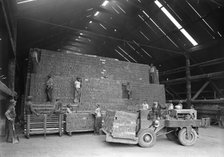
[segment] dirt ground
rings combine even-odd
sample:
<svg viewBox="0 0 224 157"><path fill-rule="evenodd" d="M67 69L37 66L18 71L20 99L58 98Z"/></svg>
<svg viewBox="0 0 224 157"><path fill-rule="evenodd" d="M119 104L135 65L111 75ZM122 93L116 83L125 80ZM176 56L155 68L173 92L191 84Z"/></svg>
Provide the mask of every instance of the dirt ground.
<svg viewBox="0 0 224 157"><path fill-rule="evenodd" d="M136 145L132 145L109 143L105 142L105 135L96 136L91 133L73 133L72 137L65 135L60 138L57 134L53 135L47 135L46 139L40 135L31 136L29 140L21 136L19 144L15 144L7 143L1 140L0 147L0 157L156 157L195 157L224 157L224 129L216 127L211 127L209 128L200 128L199 132L200 136L198 140L194 146L186 147L174 142L170 141L164 136L158 137L157 142L155 146L151 148L142 148Z"/></svg>

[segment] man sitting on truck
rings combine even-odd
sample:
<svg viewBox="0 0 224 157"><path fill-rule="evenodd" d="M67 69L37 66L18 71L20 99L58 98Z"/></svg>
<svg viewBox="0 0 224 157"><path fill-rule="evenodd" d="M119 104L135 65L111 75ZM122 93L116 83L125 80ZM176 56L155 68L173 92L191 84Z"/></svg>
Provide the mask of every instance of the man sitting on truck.
<svg viewBox="0 0 224 157"><path fill-rule="evenodd" d="M162 115L161 109L165 109L167 108L162 106L157 102L153 102L152 111L152 117L154 120L159 119L161 119Z"/></svg>
<svg viewBox="0 0 224 157"><path fill-rule="evenodd" d="M148 106L147 100L144 100L143 104L142 105L142 109L144 110L148 110L149 108L149 104Z"/></svg>

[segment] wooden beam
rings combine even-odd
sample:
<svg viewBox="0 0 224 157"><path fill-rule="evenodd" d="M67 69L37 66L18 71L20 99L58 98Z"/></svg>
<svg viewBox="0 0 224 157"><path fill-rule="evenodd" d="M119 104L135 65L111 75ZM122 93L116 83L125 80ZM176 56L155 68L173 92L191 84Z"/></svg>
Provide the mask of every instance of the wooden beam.
<svg viewBox="0 0 224 157"><path fill-rule="evenodd" d="M190 78L191 81L195 81L200 79L204 79L208 78L213 79L219 77L223 78L224 76L224 71L220 71L222 72L217 72L205 74L198 75L192 76ZM160 82L163 84L174 84L186 82L186 77L182 78L179 78L171 80L165 81Z"/></svg>
<svg viewBox="0 0 224 157"><path fill-rule="evenodd" d="M174 98L174 95L167 89L165 89L166 92L173 98Z"/></svg>
<svg viewBox="0 0 224 157"><path fill-rule="evenodd" d="M194 64L189 66L191 67L189 68L192 68L200 66L202 67L203 65L203 67L213 65L220 64L224 62L224 56L223 58L219 58L203 62ZM186 68L185 66L181 67L180 67L173 69L162 72L160 72L160 76L162 75L166 75L180 72L184 71Z"/></svg>
<svg viewBox="0 0 224 157"><path fill-rule="evenodd" d="M195 105L198 104L209 104L207 105L212 104L220 104L224 106L224 99L201 99L199 100L191 100L191 103ZM167 100L168 103L179 103L180 100ZM186 98L185 100L181 100L182 102L186 102Z"/></svg>
<svg viewBox="0 0 224 157"><path fill-rule="evenodd" d="M7 29L9 36L10 41L13 52L14 58L16 55L16 44L13 38L13 34L12 36L13 33L11 29L10 30L9 17L8 18L7 13L5 7L4 1L2 1L4 0L0 1L2 5L0 6L2 6L3 14L5 21ZM12 29L16 29L13 27L12 25Z"/></svg>
<svg viewBox="0 0 224 157"><path fill-rule="evenodd" d="M197 92L193 97L192 100L195 100L207 86L210 82L211 81L207 81Z"/></svg>
<svg viewBox="0 0 224 157"><path fill-rule="evenodd" d="M213 46L219 43L220 42L224 42L224 40L222 38L220 39L207 41L207 42L193 47L187 50L187 52L194 52L202 50Z"/></svg>
<svg viewBox="0 0 224 157"><path fill-rule="evenodd" d="M178 93L171 88L167 85L166 88L167 89L172 93L178 98L181 99L181 98Z"/></svg>
<svg viewBox="0 0 224 157"><path fill-rule="evenodd" d="M219 96L219 97L223 97L224 99L224 96L220 89L219 89L213 81L211 81L211 84L210 84L212 88L216 91Z"/></svg>
<svg viewBox="0 0 224 157"><path fill-rule="evenodd" d="M210 89L212 90L205 90L205 89L200 93L203 94L201 93L206 94L213 94L214 92L214 90ZM179 91L181 92L177 92L177 94L182 95L186 94L186 92L184 91ZM191 91L192 94L196 94L198 91L199 90L195 91ZM224 89L221 89L222 93L224 90Z"/></svg>

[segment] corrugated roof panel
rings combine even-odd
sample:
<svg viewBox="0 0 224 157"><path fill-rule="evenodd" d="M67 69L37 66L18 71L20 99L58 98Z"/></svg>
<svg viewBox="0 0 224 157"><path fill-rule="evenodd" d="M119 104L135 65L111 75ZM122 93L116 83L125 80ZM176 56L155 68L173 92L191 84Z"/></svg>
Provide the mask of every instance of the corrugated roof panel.
<svg viewBox="0 0 224 157"><path fill-rule="evenodd" d="M167 33L173 30L177 29L175 26L165 14L160 10L159 13L158 11L156 15L155 13L155 17L157 17L152 19L160 26L160 28L166 33Z"/></svg>
<svg viewBox="0 0 224 157"><path fill-rule="evenodd" d="M192 46L192 45L190 41L178 30L179 31L175 31L170 34L170 38L174 41L179 45L182 47L187 48L193 47ZM186 31L192 36L192 33L189 32L189 30Z"/></svg>
<svg viewBox="0 0 224 157"><path fill-rule="evenodd" d="M197 41L202 43L208 41L212 39L214 39L214 35L213 34L204 23L203 21L200 21L194 24L195 25L190 25L186 28L189 32L190 33L191 33L193 37L194 35L195 40L197 40Z"/></svg>
<svg viewBox="0 0 224 157"><path fill-rule="evenodd" d="M184 20L179 23L183 26L186 25L194 21L198 20L198 15L196 14L195 13L185 1L179 0L166 0L167 2L178 15L181 19L182 19ZM168 7L167 9L169 9ZM174 16L175 18L175 15Z"/></svg>
<svg viewBox="0 0 224 157"><path fill-rule="evenodd" d="M221 20L218 18L214 16L209 16L204 19L207 21L214 31L215 35L218 31L224 31L224 23L222 24L221 25Z"/></svg>
<svg viewBox="0 0 224 157"><path fill-rule="evenodd" d="M215 0L204 0L198 1L192 0L188 0L187 2L189 6L190 4L192 8L193 7L201 16L205 16L211 12L212 11L219 7L218 2L217 4Z"/></svg>

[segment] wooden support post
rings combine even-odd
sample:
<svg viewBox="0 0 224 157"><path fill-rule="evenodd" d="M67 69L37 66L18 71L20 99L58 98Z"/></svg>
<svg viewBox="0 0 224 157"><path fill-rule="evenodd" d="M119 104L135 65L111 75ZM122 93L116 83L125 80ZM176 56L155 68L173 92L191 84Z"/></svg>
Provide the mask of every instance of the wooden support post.
<svg viewBox="0 0 224 157"><path fill-rule="evenodd" d="M30 134L30 115L26 115L27 117L26 122L27 120L26 124L27 122L26 127L26 137L29 138Z"/></svg>
<svg viewBox="0 0 224 157"><path fill-rule="evenodd" d="M59 126L59 136L62 136L62 120L63 114L59 114L59 120L58 118Z"/></svg>
<svg viewBox="0 0 224 157"><path fill-rule="evenodd" d="M47 128L47 114L44 114L44 138L46 138Z"/></svg>
<svg viewBox="0 0 224 157"><path fill-rule="evenodd" d="M15 68L16 63L15 65L15 59L13 58L14 59L10 59L8 66L8 77L9 83L8 81L8 86L13 92L15 89L15 83L14 85L15 81L15 70L16 66Z"/></svg>
<svg viewBox="0 0 224 157"><path fill-rule="evenodd" d="M16 55L16 45L15 41L13 37L14 33L13 35L14 31L13 33L12 31L17 29L14 29L17 27L13 25L10 25L10 21L8 16L7 14L6 7L4 3L4 1L0 1L1 3L0 7L1 6L3 8L1 8L3 12L3 17L4 15L5 22L9 36L9 41L10 41L13 54L13 57L17 56ZM10 26L13 27L13 30L10 28Z"/></svg>
<svg viewBox="0 0 224 157"><path fill-rule="evenodd" d="M208 80L197 92L193 97L192 100L195 100L200 94L207 86L210 82Z"/></svg>
<svg viewBox="0 0 224 157"><path fill-rule="evenodd" d="M187 52L185 56L186 60L186 84L187 94L186 92L187 98L187 103L186 101L187 105L186 108L190 109L191 107L191 82L190 77L191 79L190 68L190 60L189 55Z"/></svg>

